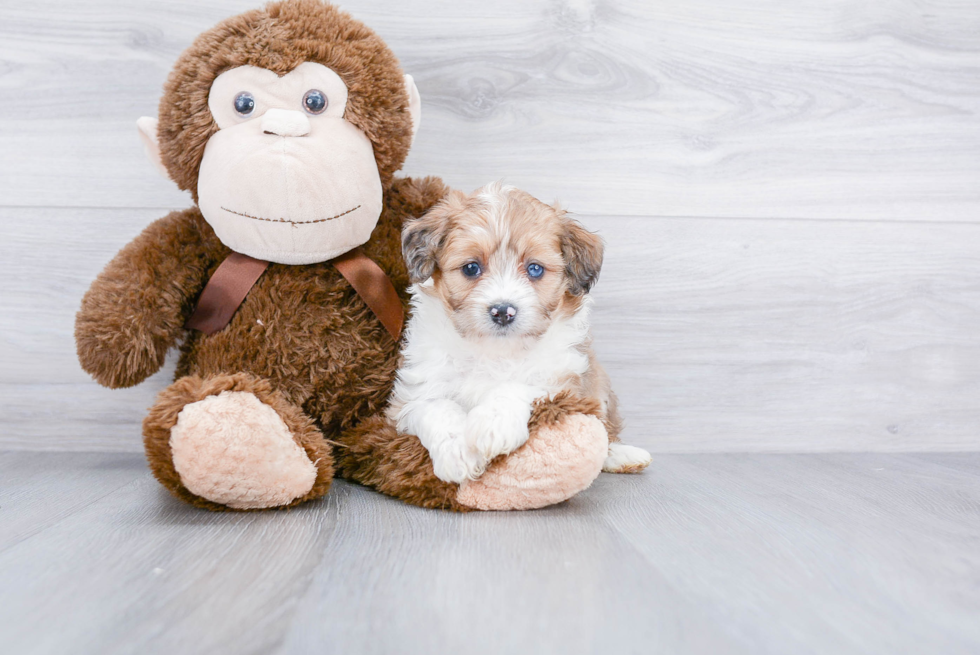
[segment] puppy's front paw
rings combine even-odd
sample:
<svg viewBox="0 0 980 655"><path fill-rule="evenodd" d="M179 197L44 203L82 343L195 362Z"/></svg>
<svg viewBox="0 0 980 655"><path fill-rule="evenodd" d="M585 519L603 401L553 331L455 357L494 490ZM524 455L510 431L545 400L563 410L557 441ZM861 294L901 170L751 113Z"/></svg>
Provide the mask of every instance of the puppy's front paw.
<svg viewBox="0 0 980 655"><path fill-rule="evenodd" d="M609 443L608 454L603 465L603 471L613 473L638 473L647 467L653 461L650 453L643 449L616 442Z"/></svg>
<svg viewBox="0 0 980 655"><path fill-rule="evenodd" d="M478 478L484 470L488 461L469 449L462 438L458 438L442 443L436 451L430 453L435 476L447 482L457 483Z"/></svg>
<svg viewBox="0 0 980 655"><path fill-rule="evenodd" d="M480 405L471 410L467 415L466 432L466 440L470 447L489 461L501 454L509 454L524 444L528 438L528 421L530 414L530 407L507 405Z"/></svg>

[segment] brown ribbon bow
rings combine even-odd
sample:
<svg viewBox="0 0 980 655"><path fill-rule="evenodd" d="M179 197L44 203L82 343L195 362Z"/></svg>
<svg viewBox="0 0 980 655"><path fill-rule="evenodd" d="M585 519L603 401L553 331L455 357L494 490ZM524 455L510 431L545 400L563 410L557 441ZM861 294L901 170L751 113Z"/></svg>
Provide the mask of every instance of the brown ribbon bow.
<svg viewBox="0 0 980 655"><path fill-rule="evenodd" d="M256 259L240 253L232 253L218 267L207 283L199 298L195 311L187 321L185 327L198 330L208 335L218 332L226 326L251 289L269 265L268 261ZM377 317L394 340L398 342L404 323L404 310L393 284L378 264L365 255L358 247L351 251L334 259L333 264Z"/></svg>

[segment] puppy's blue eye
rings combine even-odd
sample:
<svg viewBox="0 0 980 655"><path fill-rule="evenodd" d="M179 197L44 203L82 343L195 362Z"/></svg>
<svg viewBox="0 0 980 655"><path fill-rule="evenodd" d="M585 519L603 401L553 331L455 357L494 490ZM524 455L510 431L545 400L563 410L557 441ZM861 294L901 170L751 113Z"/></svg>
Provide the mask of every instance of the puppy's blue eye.
<svg viewBox="0 0 980 655"><path fill-rule="evenodd" d="M321 113L326 109L328 102L326 95L321 91L316 89L312 89L305 94L303 100L303 106L308 113L316 115Z"/></svg>
<svg viewBox="0 0 980 655"><path fill-rule="evenodd" d="M237 113L244 116L249 115L254 110L255 104L254 96L247 92L242 92L235 97L234 106Z"/></svg>
<svg viewBox="0 0 980 655"><path fill-rule="evenodd" d="M475 262L471 262L466 264L462 268L462 272L466 277L475 278L481 274L482 270L479 264Z"/></svg>
<svg viewBox="0 0 980 655"><path fill-rule="evenodd" d="M545 269L539 264L535 263L532 263L527 266L527 271L528 275L532 278L540 278L543 274Z"/></svg>

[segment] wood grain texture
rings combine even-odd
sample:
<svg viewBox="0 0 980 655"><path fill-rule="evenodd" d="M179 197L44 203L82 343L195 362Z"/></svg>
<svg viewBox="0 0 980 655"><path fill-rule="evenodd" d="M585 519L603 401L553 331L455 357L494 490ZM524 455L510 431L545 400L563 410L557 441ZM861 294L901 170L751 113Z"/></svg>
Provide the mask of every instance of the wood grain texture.
<svg viewBox="0 0 980 655"><path fill-rule="evenodd" d="M424 120L407 172L444 175L451 184L468 190L500 177L546 198L558 197L583 213L631 215L977 221L980 196L980 45L980 4L960 0L856 2L851 0L737 3L723 1L558 0L438 3L359 0L342 5L378 30L416 79L423 97ZM177 55L203 29L258 2L43 1L0 6L0 190L0 203L17 206L176 207L187 200L145 163L133 124L140 115L154 114L164 78Z"/></svg>
<svg viewBox="0 0 980 655"><path fill-rule="evenodd" d="M980 445L980 235L976 225L889 224L857 222L610 218L588 222L606 236L610 248L596 294L594 328L597 350L607 365L626 410L626 439L664 452L707 451L841 451L976 450Z"/></svg>
<svg viewBox="0 0 980 655"><path fill-rule="evenodd" d="M438 173L465 189L502 176L546 198L560 197L610 244L594 319L597 345L625 402L628 439L659 452L724 451L971 450L980 446L980 350L977 231L979 208L980 139L977 34L980 18L976 3L879 3L867 8L843 2L745 6L706 0L687 4L626 2L511 2L494 4L451 3L434 14L417 3L352 2L346 7L378 29L416 76L426 100L425 119L408 172ZM75 364L71 322L81 294L107 260L153 218L190 202L144 163L132 119L154 111L162 81L173 60L199 31L250 3L115 3L88 1L0 7L0 149L0 257L7 265L7 281L0 289L0 443L9 448L137 451L142 414L170 378L173 364L139 388L111 393L93 384ZM867 219L806 221L798 217ZM767 220L716 220L757 215Z"/></svg>
<svg viewBox="0 0 980 655"><path fill-rule="evenodd" d="M980 600L976 584L980 561L980 521L980 459L977 454L892 456L832 455L747 456L731 455L661 457L654 465L653 476L633 478L628 502L602 498L593 505L650 563L664 573L667 583L694 598L732 635L753 645L755 653L973 653L980 649Z"/></svg>
<svg viewBox="0 0 980 655"><path fill-rule="evenodd" d="M980 450L980 265L980 225L954 224L586 217L580 218L608 241L606 264L596 288L593 319L596 347L622 400L627 440L658 452L747 451ZM38 209L0 209L0 222L7 238L0 243L0 256L8 265L8 283L0 289L0 415L3 425L0 442L5 448L139 451L143 413L172 378L173 360L160 373L135 389L111 391L94 384L77 365L72 334L74 313L89 282L123 244L160 213L152 210ZM48 237L38 242L36 226L43 226Z"/></svg>
<svg viewBox="0 0 980 655"><path fill-rule="evenodd" d="M60 653L68 649L80 653L185 652L268 653L275 644L301 595L309 571L321 561L328 536L336 526L336 513L328 503L313 503L295 511L246 514L191 511L168 495L143 467L141 476L115 493L81 509L0 553L3 580L1 632L4 636L4 653ZM42 489L47 477L46 466L35 479L31 490ZM57 618L57 629L40 629L42 623Z"/></svg>
<svg viewBox="0 0 980 655"><path fill-rule="evenodd" d="M95 457L87 454L69 453L48 453L41 460L30 452L1 452L0 460L0 552L46 529L89 505L97 502L136 480L146 478L146 465L140 458L127 454L108 454Z"/></svg>
<svg viewBox="0 0 980 655"><path fill-rule="evenodd" d="M54 475L71 471L63 492L80 498L100 495L109 470L132 471L142 466L138 455L73 455L32 453L17 455L18 492L0 484L0 516L36 517L40 527L0 548L0 626L5 652L19 653L290 653L701 653L974 654L980 647L980 590L975 581L980 562L980 455L664 455L640 476L602 475L593 487L562 505L535 512L456 515L410 507L355 486L340 482L325 499L289 512L214 515L171 500L146 471L92 502L67 507L43 490Z"/></svg>

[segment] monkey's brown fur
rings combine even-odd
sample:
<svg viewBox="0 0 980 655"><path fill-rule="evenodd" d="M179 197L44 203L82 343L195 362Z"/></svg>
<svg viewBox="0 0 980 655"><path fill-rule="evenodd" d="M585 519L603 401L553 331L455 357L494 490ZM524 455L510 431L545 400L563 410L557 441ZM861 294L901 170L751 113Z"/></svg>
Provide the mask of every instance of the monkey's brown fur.
<svg viewBox="0 0 980 655"><path fill-rule="evenodd" d="M295 499L287 507L324 495L332 484L334 465L329 446L312 420L298 407L287 401L279 392L273 391L270 382L246 373L232 375L219 375L205 380L195 375L181 378L162 393L144 421L145 446L148 459L158 464L152 468L155 477L180 498L199 507L220 511L230 509L226 506L209 501L193 494L184 487L173 464L170 443L171 428L176 425L179 412L186 405L226 391L249 392L276 411L317 468L317 475L312 489L305 495Z"/></svg>
<svg viewBox="0 0 980 655"><path fill-rule="evenodd" d="M338 474L414 505L434 509L447 509L457 511L470 511L455 500L459 489L457 484L443 481L435 476L429 453L417 437L398 433L393 423L382 414L368 419L341 437L335 453Z"/></svg>

